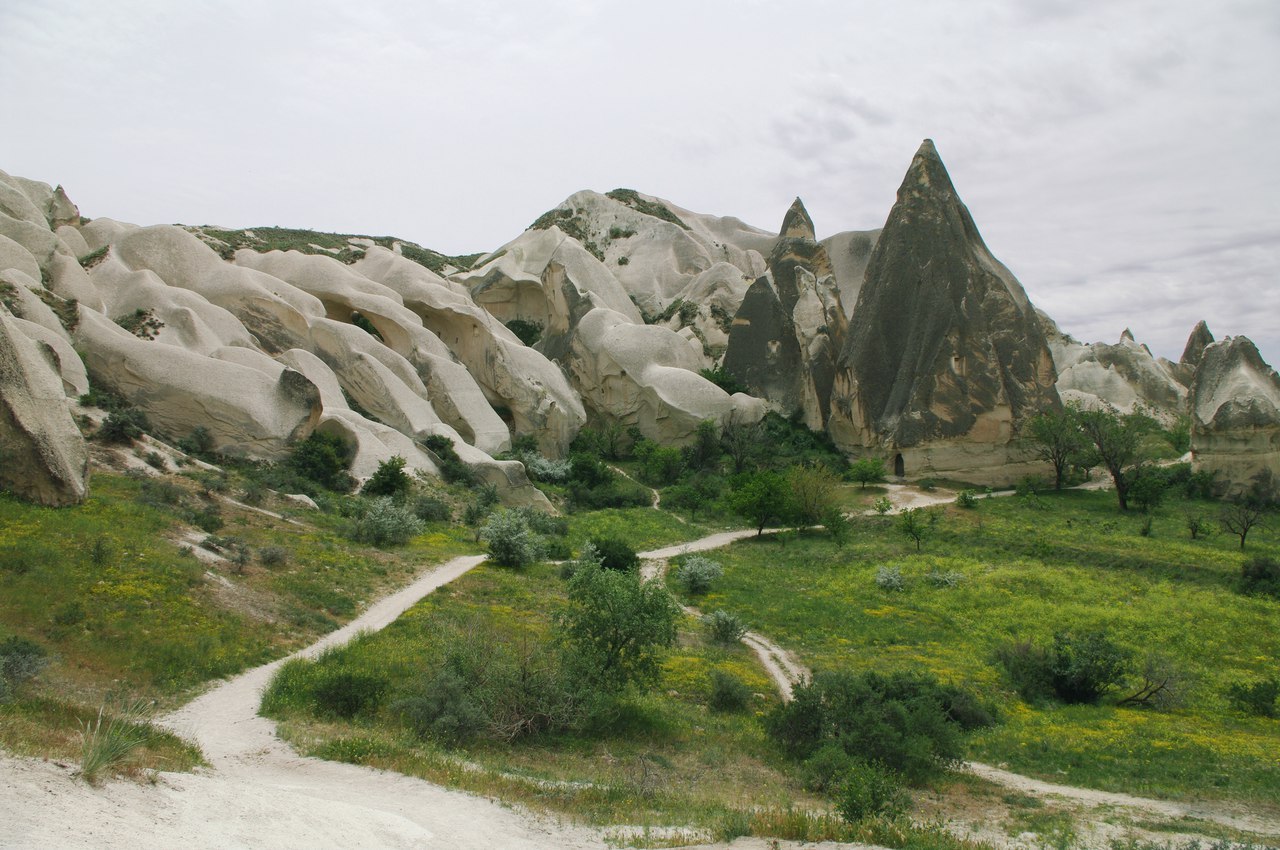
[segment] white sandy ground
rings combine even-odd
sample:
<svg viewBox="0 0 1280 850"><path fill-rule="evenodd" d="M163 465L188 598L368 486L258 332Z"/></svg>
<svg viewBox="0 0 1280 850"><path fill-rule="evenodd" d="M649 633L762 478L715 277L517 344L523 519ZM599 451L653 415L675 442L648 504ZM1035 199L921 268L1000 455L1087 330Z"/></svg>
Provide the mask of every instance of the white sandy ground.
<svg viewBox="0 0 1280 850"><path fill-rule="evenodd" d="M517 811L493 801L390 772L302 757L274 736L274 722L256 715L261 692L282 660L253 669L221 684L161 721L165 726L197 742L212 768L193 774L161 772L152 784L112 780L97 789L75 779L72 766L0 755L0 848L90 850L230 849L281 850L288 848L444 848L451 850L568 850L608 847L601 832ZM1259 833L1280 834L1280 824L1252 814L1054 785L977 763L968 768L991 781L1031 794L1055 796L1090 805L1127 808L1170 817L1195 817ZM363 631L383 628L419 599L483 562L483 556L460 557L425 573L408 586L376 603L351 623L296 654L310 657ZM753 631L746 639L784 694L808 673L789 653ZM714 534L700 540L641 554L645 559L661 561L686 552L711 550L755 534L753 529ZM746 850L803 845L745 838L718 847ZM911 492L890 492L899 507L920 504ZM809 847L845 848L857 845L805 845Z"/></svg>

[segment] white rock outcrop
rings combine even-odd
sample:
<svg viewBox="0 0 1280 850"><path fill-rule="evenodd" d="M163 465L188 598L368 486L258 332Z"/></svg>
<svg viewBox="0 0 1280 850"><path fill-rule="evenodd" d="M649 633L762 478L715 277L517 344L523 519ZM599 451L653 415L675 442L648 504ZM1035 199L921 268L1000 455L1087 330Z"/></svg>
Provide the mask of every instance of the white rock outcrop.
<svg viewBox="0 0 1280 850"><path fill-rule="evenodd" d="M1270 498L1280 498L1280 375L1263 360L1256 347L1246 336L1227 337L1204 348L1190 393L1191 425L1191 443L1194 469L1213 473L1218 491L1228 495L1240 495L1257 487Z"/></svg>
<svg viewBox="0 0 1280 850"><path fill-rule="evenodd" d="M22 497L45 505L58 506L82 502L88 491L88 452L83 438L73 420L67 403L64 383L37 343L26 336L7 308L0 304L0 486Z"/></svg>

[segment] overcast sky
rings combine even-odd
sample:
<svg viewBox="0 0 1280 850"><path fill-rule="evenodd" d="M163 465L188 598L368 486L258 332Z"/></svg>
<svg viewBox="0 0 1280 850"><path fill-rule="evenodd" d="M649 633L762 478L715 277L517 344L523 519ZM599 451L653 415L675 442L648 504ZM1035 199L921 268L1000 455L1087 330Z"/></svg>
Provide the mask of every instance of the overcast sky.
<svg viewBox="0 0 1280 850"><path fill-rule="evenodd" d="M0 169L63 186L86 214L135 221L289 226L405 237L451 254L495 249L576 189L634 188L700 212L734 216L774 231L794 195L802 196L821 235L881 226L920 139L932 137L990 247L1019 277L1033 300L1078 339L1115 341L1126 325L1157 353L1176 359L1194 322L1205 317L1216 335L1247 334L1274 366L1280 359L1280 3L1275 0L957 0L953 2L763 2L512 0L162 2L139 0L0 0Z"/></svg>

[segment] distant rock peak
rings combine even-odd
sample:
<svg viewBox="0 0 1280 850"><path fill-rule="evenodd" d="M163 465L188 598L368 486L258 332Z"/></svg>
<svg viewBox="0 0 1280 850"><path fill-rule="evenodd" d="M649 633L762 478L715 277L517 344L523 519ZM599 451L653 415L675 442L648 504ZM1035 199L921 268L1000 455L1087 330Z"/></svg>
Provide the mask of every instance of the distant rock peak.
<svg viewBox="0 0 1280 850"><path fill-rule="evenodd" d="M1215 342L1215 338L1209 328L1205 320L1200 320L1194 328L1189 337L1179 362L1180 364L1194 368L1201 362L1206 347Z"/></svg>
<svg viewBox="0 0 1280 850"><path fill-rule="evenodd" d="M795 238L816 241L816 236L814 224L801 199L797 196L785 215L781 229L779 234L781 238Z"/></svg>

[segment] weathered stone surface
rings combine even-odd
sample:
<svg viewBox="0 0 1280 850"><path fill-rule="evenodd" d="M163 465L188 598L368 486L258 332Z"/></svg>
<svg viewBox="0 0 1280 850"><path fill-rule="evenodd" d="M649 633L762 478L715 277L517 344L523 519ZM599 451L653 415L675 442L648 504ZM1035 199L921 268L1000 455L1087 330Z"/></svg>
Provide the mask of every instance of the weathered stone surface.
<svg viewBox="0 0 1280 850"><path fill-rule="evenodd" d="M1032 305L1017 280L987 249L968 211L958 196L932 142L926 139L913 160L870 259L836 377L828 431L841 448L853 452L875 449L893 454L904 449L933 450L937 458L930 473L950 473L969 478L1005 476L1026 459L1026 451L1018 441L1018 429L1026 418L1059 404L1052 359ZM973 457L969 444L986 445L981 457ZM908 476L925 472L907 467Z"/></svg>
<svg viewBox="0 0 1280 850"><path fill-rule="evenodd" d="M1101 343L1083 344L1062 333L1048 317L1041 314L1040 318L1058 374L1056 386L1063 401L1075 401L1087 410L1109 405L1123 412L1131 412L1141 407L1165 422L1187 413L1187 387L1182 381L1180 367L1165 360L1154 358L1147 347L1136 342L1127 330L1116 345Z"/></svg>
<svg viewBox="0 0 1280 850"><path fill-rule="evenodd" d="M199 426L208 428L217 451L255 458L282 457L291 441L307 436L315 426L321 413L319 391L304 376L290 369L274 380L256 369L206 356L176 346L139 339L97 312L82 307L75 335L78 347L85 352L85 364L94 384L110 388L144 411L160 434L181 438Z"/></svg>
<svg viewBox="0 0 1280 850"><path fill-rule="evenodd" d="M26 336L7 309L0 304L0 486L25 499L54 507L82 502L88 491L88 453L84 440L72 418L66 400L63 382L38 345Z"/></svg>
<svg viewBox="0 0 1280 850"><path fill-rule="evenodd" d="M847 320L826 248L815 241L813 222L798 197L787 213L768 262L768 273L751 285L733 321L723 367L754 395L766 399L786 416L800 413L808 427L821 431L827 420L837 357L845 342Z"/></svg>
<svg viewBox="0 0 1280 850"><path fill-rule="evenodd" d="M61 379L66 396L71 399L77 399L90 390L86 369L79 355L74 349L68 337L63 333L54 332L43 325L14 317L12 322L24 335L37 344L38 349Z"/></svg>
<svg viewBox="0 0 1280 850"><path fill-rule="evenodd" d="M38 280L34 280L25 273L15 269L0 270L0 302L5 303L15 317L39 324L69 342L70 338L63 326L51 309L38 295L43 289Z"/></svg>
<svg viewBox="0 0 1280 850"><path fill-rule="evenodd" d="M877 229L868 231L847 231L835 234L820 241L830 258L843 306L847 316L851 316L853 310L856 306L872 251L882 231Z"/></svg>
<svg viewBox="0 0 1280 850"><path fill-rule="evenodd" d="M269 274L227 263L195 236L178 227L159 225L125 232L113 241L113 251L124 264L134 270L151 269L168 285L190 290L233 314L254 336L258 344L269 353L305 346L309 334L308 317L321 317L326 314L322 301Z"/></svg>
<svg viewBox="0 0 1280 850"><path fill-rule="evenodd" d="M1275 498L1280 498L1280 377L1262 358L1256 347L1246 336L1235 336L1207 345L1195 374L1190 396L1193 469L1214 473L1216 486L1223 494L1236 495L1247 491L1257 483Z"/></svg>
<svg viewBox="0 0 1280 850"><path fill-rule="evenodd" d="M749 396L731 396L696 373L697 356L677 334L663 327L629 323L625 317L601 307L588 313L577 326L568 367L593 414L627 425L636 425L648 438L665 443L679 443L691 438L700 422L710 419L720 425L733 421L753 421L763 415L763 409Z"/></svg>
<svg viewBox="0 0 1280 850"><path fill-rule="evenodd" d="M551 456L562 455L586 419L581 402L559 368L538 351L523 345L499 320L471 300L469 290L385 249L372 247L354 269L394 291L403 302L466 368L493 404L510 411L512 430L517 434L532 434L537 438L541 449ZM506 426L496 422L505 436Z"/></svg>
<svg viewBox="0 0 1280 850"><path fill-rule="evenodd" d="M40 268L48 271L55 256L62 255L74 261L71 250L51 231L43 223L37 224L22 220L0 213L0 235L7 237L25 248L36 261Z"/></svg>
<svg viewBox="0 0 1280 850"><path fill-rule="evenodd" d="M6 184L25 195L39 218L34 220L53 231L64 225L78 225L81 219L78 208L67 196L62 186L52 187L46 183L21 177L9 175L0 170L0 183Z"/></svg>
<svg viewBox="0 0 1280 850"><path fill-rule="evenodd" d="M0 270L14 269L22 273L29 278L37 282L41 280L41 270L33 255L23 245L0 233Z"/></svg>
<svg viewBox="0 0 1280 850"><path fill-rule="evenodd" d="M56 228L55 233L72 252L77 259L84 257L91 252L83 236L77 228L66 223Z"/></svg>

